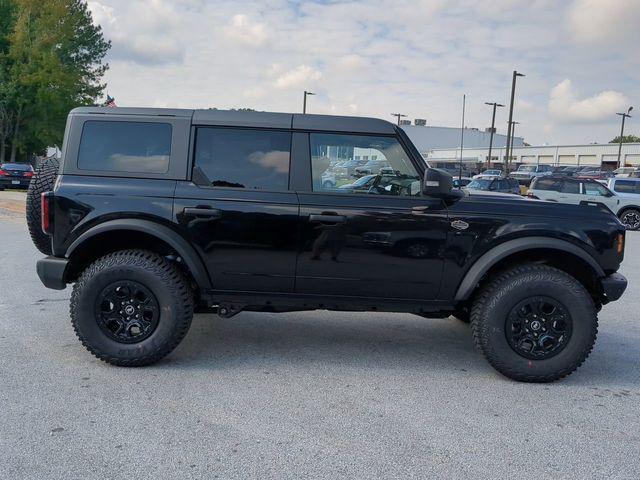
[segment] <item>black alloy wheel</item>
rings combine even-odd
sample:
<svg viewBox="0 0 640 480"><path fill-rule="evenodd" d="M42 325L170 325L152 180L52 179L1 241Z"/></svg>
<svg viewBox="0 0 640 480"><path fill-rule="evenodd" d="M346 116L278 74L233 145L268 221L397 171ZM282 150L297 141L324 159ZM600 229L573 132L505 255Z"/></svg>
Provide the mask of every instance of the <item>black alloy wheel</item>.
<svg viewBox="0 0 640 480"><path fill-rule="evenodd" d="M528 359L541 360L550 358L558 354L568 343L571 337L572 329L572 318L564 305L550 297L530 297L520 302L513 307L506 320L505 333L508 343L515 352Z"/></svg>
<svg viewBox="0 0 640 480"><path fill-rule="evenodd" d="M150 290L138 282L128 281L120 281L108 285L98 296L96 302L96 316L100 329L110 338L120 343L134 343L139 342L149 337L158 325L160 314L160 310L157 299Z"/></svg>
<svg viewBox="0 0 640 480"><path fill-rule="evenodd" d="M623 213L620 219L626 228L630 230L637 230L640 226L640 211L633 209L632 210L628 210Z"/></svg>

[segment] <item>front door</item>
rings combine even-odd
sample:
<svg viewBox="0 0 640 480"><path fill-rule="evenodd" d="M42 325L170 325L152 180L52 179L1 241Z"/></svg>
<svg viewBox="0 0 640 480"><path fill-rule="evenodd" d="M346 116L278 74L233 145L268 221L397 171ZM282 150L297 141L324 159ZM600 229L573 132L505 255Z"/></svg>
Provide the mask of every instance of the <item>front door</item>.
<svg viewBox="0 0 640 480"><path fill-rule="evenodd" d="M315 294L396 299L411 299L424 300L437 298L442 274L444 248L449 227L446 209L441 200L421 197L421 177L407 153L395 137L310 133L312 177L311 191L299 192L300 212L301 249L297 261L296 292L304 294ZM327 171L341 172L339 162L332 152L346 152L351 156L367 156L371 159L380 161L381 166L372 185L366 190L353 188L356 178L338 175L335 188L323 186L321 180Z"/></svg>
<svg viewBox="0 0 640 480"><path fill-rule="evenodd" d="M294 192L288 191L291 136L289 131L211 127L198 127L196 131L193 174L193 181L178 182L174 205L174 216L205 262L215 290L292 293L294 288L295 265L299 239L298 231L299 211L297 196Z"/></svg>

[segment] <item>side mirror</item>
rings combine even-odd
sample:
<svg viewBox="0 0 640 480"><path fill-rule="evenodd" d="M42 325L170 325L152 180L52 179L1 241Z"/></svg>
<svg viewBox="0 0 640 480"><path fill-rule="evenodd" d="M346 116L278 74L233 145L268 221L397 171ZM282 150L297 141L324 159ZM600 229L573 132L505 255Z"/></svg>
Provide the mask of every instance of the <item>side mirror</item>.
<svg viewBox="0 0 640 480"><path fill-rule="evenodd" d="M424 177L422 192L424 196L443 197L449 196L451 193L453 185L453 178L451 174L441 169L427 168Z"/></svg>

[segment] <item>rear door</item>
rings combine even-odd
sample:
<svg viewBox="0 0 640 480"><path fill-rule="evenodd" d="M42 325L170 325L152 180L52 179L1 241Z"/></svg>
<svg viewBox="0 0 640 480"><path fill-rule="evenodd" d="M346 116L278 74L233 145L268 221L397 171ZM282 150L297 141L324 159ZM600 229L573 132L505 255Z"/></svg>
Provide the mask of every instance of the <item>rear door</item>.
<svg viewBox="0 0 640 480"><path fill-rule="evenodd" d="M205 262L215 290L270 292L289 293L293 291L298 240L298 202L296 194L289 190L289 172L291 152L291 132L287 129L242 128L217 126L199 126L194 128L192 180L177 183L173 215Z"/></svg>
<svg viewBox="0 0 640 480"><path fill-rule="evenodd" d="M311 181L306 191L299 191L300 209L301 248L297 263L296 292L303 294L329 295L354 297L427 300L437 298L441 280L446 237L449 226L446 208L439 199L421 197L421 175L398 139L393 136L358 135L325 133L305 134L310 144ZM365 190L339 189L340 184L353 182L348 178L337 178L337 188L324 188L320 181L324 172L333 168L335 153L345 151L352 155L375 155L394 170L379 173L371 186Z"/></svg>

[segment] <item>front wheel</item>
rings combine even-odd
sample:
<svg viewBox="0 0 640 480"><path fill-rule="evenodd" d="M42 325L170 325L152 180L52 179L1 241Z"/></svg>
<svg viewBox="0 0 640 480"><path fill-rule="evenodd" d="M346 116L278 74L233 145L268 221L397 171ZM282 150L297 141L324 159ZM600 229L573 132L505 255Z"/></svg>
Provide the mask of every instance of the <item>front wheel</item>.
<svg viewBox="0 0 640 480"><path fill-rule="evenodd" d="M623 211L620 215L620 220L628 230L638 230L640 227L640 210L634 209L628 209Z"/></svg>
<svg viewBox="0 0 640 480"><path fill-rule="evenodd" d="M121 366L141 366L156 362L172 351L187 334L193 315L193 296L185 277L178 267L155 253L141 250L128 250L112 253L100 258L86 268L74 286L71 298L70 309L73 328L84 346L97 358L111 364Z"/></svg>
<svg viewBox="0 0 640 480"><path fill-rule="evenodd" d="M577 369L589 355L596 340L598 323L595 305L590 295L581 283L564 272L549 266L531 264L513 268L502 273L487 284L476 298L471 311L471 321L475 344L494 368L507 377L520 381L533 382L549 382L565 377Z"/></svg>

